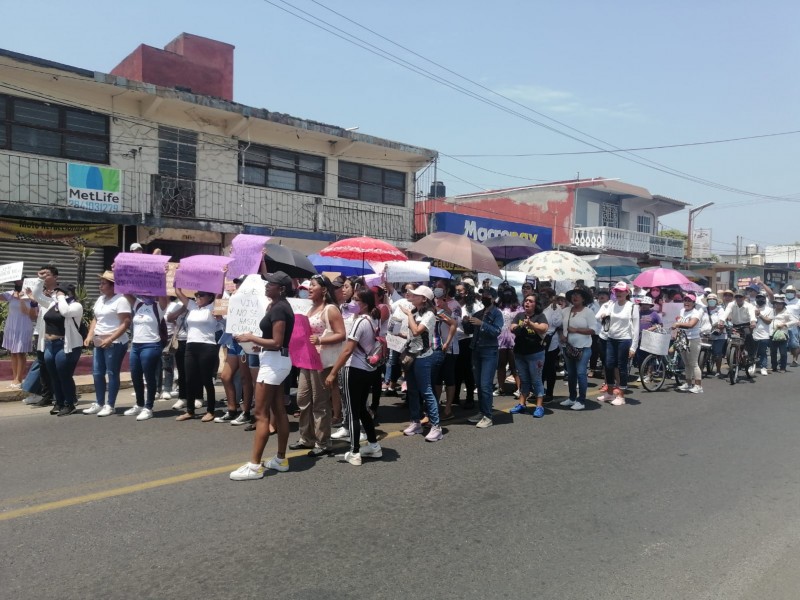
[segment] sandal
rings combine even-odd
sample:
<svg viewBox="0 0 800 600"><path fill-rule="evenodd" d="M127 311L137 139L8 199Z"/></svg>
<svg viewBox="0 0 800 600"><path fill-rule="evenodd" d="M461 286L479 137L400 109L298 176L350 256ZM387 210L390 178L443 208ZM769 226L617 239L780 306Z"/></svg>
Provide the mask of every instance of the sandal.
<svg viewBox="0 0 800 600"><path fill-rule="evenodd" d="M215 417L215 413L208 412L201 417L201 422L205 422L204 423L213 421Z"/></svg>
<svg viewBox="0 0 800 600"><path fill-rule="evenodd" d="M194 413L190 413L186 412L176 417L176 421L182 421L194 419L197 417Z"/></svg>

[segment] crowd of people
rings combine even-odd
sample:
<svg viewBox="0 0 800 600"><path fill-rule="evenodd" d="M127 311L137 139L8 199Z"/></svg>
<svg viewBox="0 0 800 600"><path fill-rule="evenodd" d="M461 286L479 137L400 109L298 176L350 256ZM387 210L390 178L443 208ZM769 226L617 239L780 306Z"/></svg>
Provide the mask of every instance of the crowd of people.
<svg viewBox="0 0 800 600"><path fill-rule="evenodd" d="M786 372L789 359L796 367L799 351L800 300L791 284L777 294L759 282L740 291L690 293L677 289L639 289L620 281L609 289L590 289L580 283L563 295L544 283L525 282L519 292L505 281L495 289L485 280L479 287L470 275L454 280L367 286L361 277L327 279L323 274L297 281L281 271L268 273L261 263L268 305L258 332L225 334L225 317L213 309L216 294L200 290L190 296L176 288L174 297L136 297L116 292L113 268L97 276L98 293L88 325L74 285L60 283L56 266L43 265L32 288L23 289L21 280L0 298L10 304L3 345L12 354L12 386L29 392L25 401L63 418L78 410L74 371L84 348L93 348L94 401L81 413L104 418L116 414L122 365L128 352L135 403L122 413L142 422L153 417L156 399L175 399L176 420L224 423L255 431L250 459L229 475L232 480L261 479L267 469L288 470L287 449L304 450L315 457L331 454L334 440L350 442L343 459L354 465L383 456L376 432L381 395L404 395L410 421L402 433L434 443L443 439L442 423L455 418L454 405L476 413L467 420L481 430L493 426L493 398L510 391L517 400L510 413L544 417L544 403L554 401L557 378L566 375L568 394L559 404L578 412L586 407L589 374L602 378L597 401L623 406L633 370L647 354L641 347L642 331L664 328L684 337L679 349L686 368L686 382L678 390L698 394L704 392L698 359L702 336L708 339L718 377L730 329L741 329L762 374ZM296 317L288 299L296 295L309 299L310 343L319 355L321 370L294 366L289 348ZM299 439L289 444L288 391L296 386ZM219 370L225 396L225 411L217 411L214 380ZM263 454L271 434L278 436L277 454L264 463ZM27 355L36 339L36 359L24 378ZM225 296L236 294L245 277L239 277ZM665 303L678 303L681 309L666 311Z"/></svg>

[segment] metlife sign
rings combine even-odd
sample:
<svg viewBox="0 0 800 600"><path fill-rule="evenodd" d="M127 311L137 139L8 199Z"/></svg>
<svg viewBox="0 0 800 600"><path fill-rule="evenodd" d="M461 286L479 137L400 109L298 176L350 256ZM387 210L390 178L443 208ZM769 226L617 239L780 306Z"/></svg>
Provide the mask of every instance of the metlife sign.
<svg viewBox="0 0 800 600"><path fill-rule="evenodd" d="M436 230L459 234L463 234L478 242L482 242L490 238L508 235L521 237L536 243L544 250L552 250L552 229L544 227L471 216L462 214L448 213L436 213Z"/></svg>
<svg viewBox="0 0 800 600"><path fill-rule="evenodd" d="M67 201L68 206L85 210L97 212L119 212L121 208L121 196L120 173L119 169L72 163L67 163L68 195Z"/></svg>

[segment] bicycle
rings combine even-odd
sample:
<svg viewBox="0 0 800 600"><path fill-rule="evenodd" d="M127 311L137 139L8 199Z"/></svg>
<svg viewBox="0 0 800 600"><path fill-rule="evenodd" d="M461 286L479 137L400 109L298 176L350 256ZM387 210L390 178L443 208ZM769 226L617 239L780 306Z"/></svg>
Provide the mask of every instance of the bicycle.
<svg viewBox="0 0 800 600"><path fill-rule="evenodd" d="M748 380L752 381L755 364L747 348L747 336L750 335L750 328L749 324L731 325L729 331L729 344L727 358L728 366L729 364L728 377L732 386L738 382L740 370L743 369Z"/></svg>
<svg viewBox="0 0 800 600"><path fill-rule="evenodd" d="M666 355L650 354L644 358L640 367L640 380L644 389L649 392L654 392L660 390L668 378L674 378L676 386L681 385L684 372L684 368L679 354L680 350L689 346L685 331L678 330L677 335L670 349Z"/></svg>
<svg viewBox="0 0 800 600"><path fill-rule="evenodd" d="M698 359L698 364L703 375L713 376L715 369L715 364L712 351L712 338L704 335L701 339L701 347Z"/></svg>

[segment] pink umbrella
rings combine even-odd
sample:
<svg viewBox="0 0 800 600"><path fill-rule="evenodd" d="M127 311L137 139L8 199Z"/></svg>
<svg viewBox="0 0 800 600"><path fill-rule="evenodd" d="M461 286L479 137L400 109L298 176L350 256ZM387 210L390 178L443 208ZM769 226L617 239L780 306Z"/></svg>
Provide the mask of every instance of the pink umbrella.
<svg viewBox="0 0 800 600"><path fill-rule="evenodd" d="M691 283L684 275L673 269L660 268L644 271L633 280L633 284L639 287L644 288L671 286L682 286Z"/></svg>

